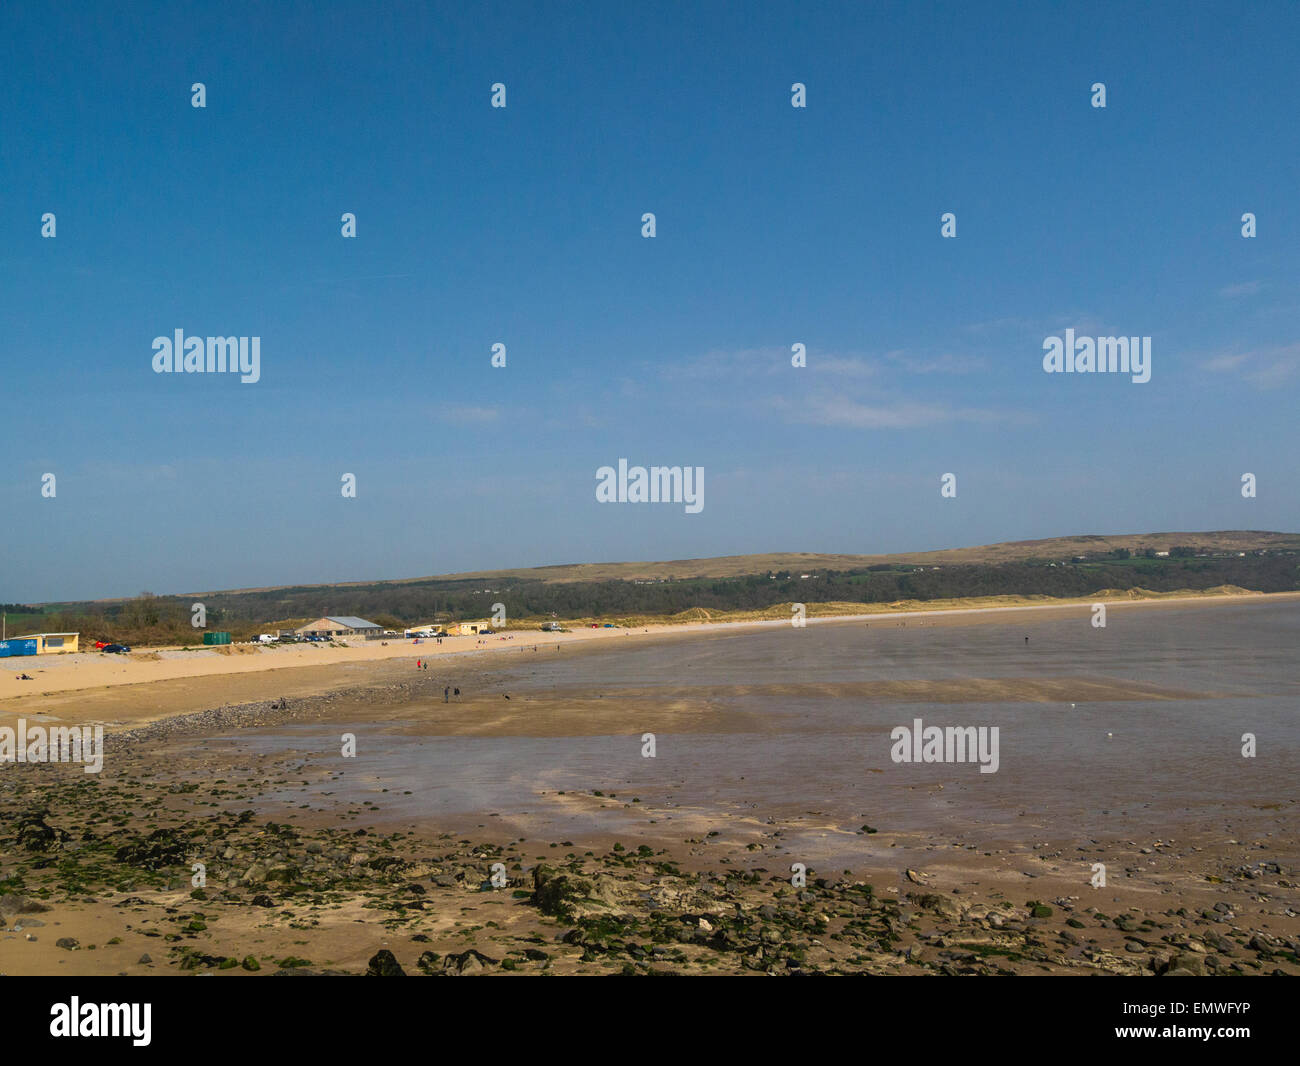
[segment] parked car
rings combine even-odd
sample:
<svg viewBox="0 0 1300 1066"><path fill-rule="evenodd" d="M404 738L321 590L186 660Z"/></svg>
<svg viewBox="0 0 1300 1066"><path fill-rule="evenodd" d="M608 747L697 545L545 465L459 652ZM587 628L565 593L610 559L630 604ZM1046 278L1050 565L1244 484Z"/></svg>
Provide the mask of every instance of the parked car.
<svg viewBox="0 0 1300 1066"><path fill-rule="evenodd" d="M119 654L130 652L130 647L120 644L114 643L103 645L102 651L106 653Z"/></svg>

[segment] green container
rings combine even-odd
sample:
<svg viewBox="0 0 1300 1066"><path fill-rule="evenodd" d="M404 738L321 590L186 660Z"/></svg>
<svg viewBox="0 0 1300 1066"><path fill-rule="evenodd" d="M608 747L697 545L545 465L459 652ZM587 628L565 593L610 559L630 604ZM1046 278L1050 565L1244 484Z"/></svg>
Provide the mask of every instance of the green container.
<svg viewBox="0 0 1300 1066"><path fill-rule="evenodd" d="M231 643L231 636L229 632L205 632L203 635L203 645L227 645Z"/></svg>

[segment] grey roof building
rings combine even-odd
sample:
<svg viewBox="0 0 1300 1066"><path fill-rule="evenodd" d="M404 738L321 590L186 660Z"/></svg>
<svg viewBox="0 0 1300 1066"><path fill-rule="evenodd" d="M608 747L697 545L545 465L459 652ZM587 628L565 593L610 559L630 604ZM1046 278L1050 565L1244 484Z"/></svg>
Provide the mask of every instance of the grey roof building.
<svg viewBox="0 0 1300 1066"><path fill-rule="evenodd" d="M343 636L363 633L380 632L382 627L376 624L355 616L325 616L298 628L295 632L299 635Z"/></svg>

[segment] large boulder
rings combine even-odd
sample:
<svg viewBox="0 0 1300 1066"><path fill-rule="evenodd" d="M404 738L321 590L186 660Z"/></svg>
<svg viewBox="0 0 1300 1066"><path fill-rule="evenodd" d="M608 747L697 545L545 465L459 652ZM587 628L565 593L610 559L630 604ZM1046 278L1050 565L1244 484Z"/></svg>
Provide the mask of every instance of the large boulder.
<svg viewBox="0 0 1300 1066"><path fill-rule="evenodd" d="M491 965L496 965L497 960L488 957L474 950L470 949L460 954L448 954L443 961L443 973L458 975L474 975L483 973Z"/></svg>
<svg viewBox="0 0 1300 1066"><path fill-rule="evenodd" d="M406 976L401 968L392 952L386 949L381 949L370 959L366 973L367 976Z"/></svg>
<svg viewBox="0 0 1300 1066"><path fill-rule="evenodd" d="M938 893L928 893L924 894L914 894L910 897L919 908L933 913L949 920L959 920L963 913L961 904L956 900L948 896Z"/></svg>
<svg viewBox="0 0 1300 1066"><path fill-rule="evenodd" d="M17 893L7 893L0 896L0 918L16 915L34 914L46 912L50 909L44 904Z"/></svg>
<svg viewBox="0 0 1300 1066"><path fill-rule="evenodd" d="M560 872L543 864L534 869L534 888L531 901L543 913L570 922L585 916L608 913L619 907L618 883L606 875L597 874L594 879Z"/></svg>
<svg viewBox="0 0 1300 1066"><path fill-rule="evenodd" d="M159 829L145 837L140 837L118 848L115 853L115 859L120 863L153 871L184 864L186 860L187 845L170 829Z"/></svg>
<svg viewBox="0 0 1300 1066"><path fill-rule="evenodd" d="M27 814L19 817L15 824L17 846L30 851L57 851L70 837L69 833L57 827L50 826L44 819L44 812Z"/></svg>
<svg viewBox="0 0 1300 1066"><path fill-rule="evenodd" d="M1201 956L1189 952L1173 956L1161 975L1166 976L1203 976L1205 972L1204 961Z"/></svg>

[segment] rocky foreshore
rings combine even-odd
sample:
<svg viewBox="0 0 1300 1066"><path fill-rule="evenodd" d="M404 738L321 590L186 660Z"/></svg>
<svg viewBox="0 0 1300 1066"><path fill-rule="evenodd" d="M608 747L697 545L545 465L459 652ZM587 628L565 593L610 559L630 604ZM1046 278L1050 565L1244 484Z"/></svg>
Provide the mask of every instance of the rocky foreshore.
<svg viewBox="0 0 1300 1066"><path fill-rule="evenodd" d="M1291 975L1300 973L1300 939L1256 918L1261 912L1295 914L1295 872L1273 859L1213 866L1202 876L1218 901L1200 907L1170 901L1145 908L1092 905L1076 896L1035 899L942 886L934 875L889 869L865 875L808 870L806 886L792 886L788 874L748 864L743 851L712 850L702 865L691 846L586 848L573 842L495 841L338 825L307 828L228 809L233 790L225 779L198 784L141 767L110 782L45 767L9 767L0 778L0 968L10 974L59 971L66 960L94 958L95 972L146 973L457 975L502 973L733 974L945 974L1098 973L1169 976L1219 974Z"/></svg>

